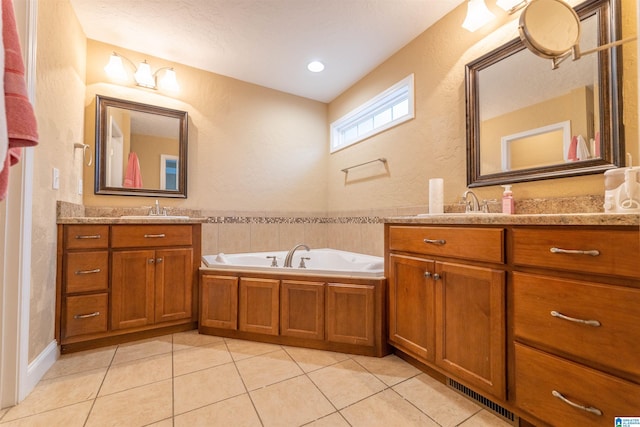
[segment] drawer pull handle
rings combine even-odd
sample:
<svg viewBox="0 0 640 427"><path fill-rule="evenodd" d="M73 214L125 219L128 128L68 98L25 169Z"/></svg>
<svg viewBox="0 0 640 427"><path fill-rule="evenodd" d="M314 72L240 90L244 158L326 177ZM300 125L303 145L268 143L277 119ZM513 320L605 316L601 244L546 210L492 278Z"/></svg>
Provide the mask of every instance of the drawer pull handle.
<svg viewBox="0 0 640 427"><path fill-rule="evenodd" d="M562 314L556 311L551 311L550 314L554 317L573 322L587 325L597 327L601 326L600 322L596 320L586 320L570 317Z"/></svg>
<svg viewBox="0 0 640 427"><path fill-rule="evenodd" d="M601 253L597 250L575 250L563 249L555 247L551 247L553 248L550 248L550 252L554 253L567 254L575 254L584 255L597 256Z"/></svg>
<svg viewBox="0 0 640 427"><path fill-rule="evenodd" d="M426 239L426 237L423 241L428 244L442 245L446 244L446 240L442 239Z"/></svg>
<svg viewBox="0 0 640 427"><path fill-rule="evenodd" d="M101 237L100 233L95 235L77 235L76 234L75 239L100 239Z"/></svg>
<svg viewBox="0 0 640 427"><path fill-rule="evenodd" d="M602 415L602 413L599 409L592 407L586 407L586 406L575 403L564 397L562 394L555 390L553 390L552 393L553 396L561 400L565 403L575 408L580 409L593 414L600 416Z"/></svg>
<svg viewBox="0 0 640 427"><path fill-rule="evenodd" d="M161 234L144 234L144 238L163 238L167 236L163 233Z"/></svg>
<svg viewBox="0 0 640 427"><path fill-rule="evenodd" d="M98 311L95 312L87 314L82 314L74 315L74 319L83 319L87 318L96 317L100 315L100 312Z"/></svg>
<svg viewBox="0 0 640 427"><path fill-rule="evenodd" d="M75 271L75 273L76 275L91 274L102 272L100 268L95 268L97 269L87 270L83 270Z"/></svg>

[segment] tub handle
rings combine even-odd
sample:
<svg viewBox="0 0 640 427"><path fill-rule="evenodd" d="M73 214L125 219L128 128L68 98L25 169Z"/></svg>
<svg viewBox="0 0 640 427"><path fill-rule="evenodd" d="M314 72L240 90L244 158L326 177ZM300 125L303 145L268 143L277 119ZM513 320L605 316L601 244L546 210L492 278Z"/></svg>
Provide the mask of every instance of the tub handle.
<svg viewBox="0 0 640 427"><path fill-rule="evenodd" d="M300 268L306 268L305 260L309 260L312 258L308 257L301 257L299 266L297 267Z"/></svg>
<svg viewBox="0 0 640 427"><path fill-rule="evenodd" d="M272 261L270 266L273 267L278 267L277 261L277 257L275 256L266 256L267 259L271 259Z"/></svg>

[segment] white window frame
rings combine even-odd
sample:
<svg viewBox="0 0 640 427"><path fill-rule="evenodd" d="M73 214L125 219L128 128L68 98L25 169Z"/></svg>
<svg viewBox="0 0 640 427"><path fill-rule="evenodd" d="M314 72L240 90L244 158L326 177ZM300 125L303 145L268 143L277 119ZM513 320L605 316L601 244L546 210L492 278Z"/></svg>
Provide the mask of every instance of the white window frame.
<svg viewBox="0 0 640 427"><path fill-rule="evenodd" d="M333 122L330 126L330 154L338 151L414 118L414 74L411 74L357 108ZM400 104L406 100L408 104L407 113L398 117L394 118L390 121L377 127L373 127L367 131L357 135L351 139L346 137L347 132L360 124L373 119L379 114Z"/></svg>

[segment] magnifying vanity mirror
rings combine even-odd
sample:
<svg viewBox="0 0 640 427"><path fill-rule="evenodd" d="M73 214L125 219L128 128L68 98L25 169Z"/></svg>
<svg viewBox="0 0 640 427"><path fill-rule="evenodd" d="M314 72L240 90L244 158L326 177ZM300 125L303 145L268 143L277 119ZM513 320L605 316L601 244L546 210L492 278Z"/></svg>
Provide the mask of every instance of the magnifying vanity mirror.
<svg viewBox="0 0 640 427"><path fill-rule="evenodd" d="M96 100L96 149L95 194L187 198L187 112L97 95Z"/></svg>
<svg viewBox="0 0 640 427"><path fill-rule="evenodd" d="M569 56L577 44L586 49L595 49L619 38L619 0L589 0L568 11L559 0L533 0L527 8L539 2L552 2L561 17L557 20L552 15L540 16L541 10L525 9L522 16L529 25L519 31L534 37L515 39L466 65L467 129L467 184L471 187L598 173L622 165L621 153L625 152L620 120L621 104L620 70L621 55L616 48L597 51L594 55L584 56L578 61L568 61L555 69L549 66L548 58ZM563 25L564 38L548 40L545 35L559 25ZM562 16L566 17L574 14L579 20L578 26L560 24ZM530 50L537 49L537 55L532 55Z"/></svg>

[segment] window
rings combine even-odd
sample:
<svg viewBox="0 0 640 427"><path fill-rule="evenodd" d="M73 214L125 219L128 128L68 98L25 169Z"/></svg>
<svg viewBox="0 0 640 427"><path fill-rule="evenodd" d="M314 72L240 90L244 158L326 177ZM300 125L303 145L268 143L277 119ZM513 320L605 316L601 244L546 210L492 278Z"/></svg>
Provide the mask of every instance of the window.
<svg viewBox="0 0 640 427"><path fill-rule="evenodd" d="M414 118L414 77L413 73L356 109L331 124L330 129L330 152L334 152L365 139L406 121Z"/></svg>

